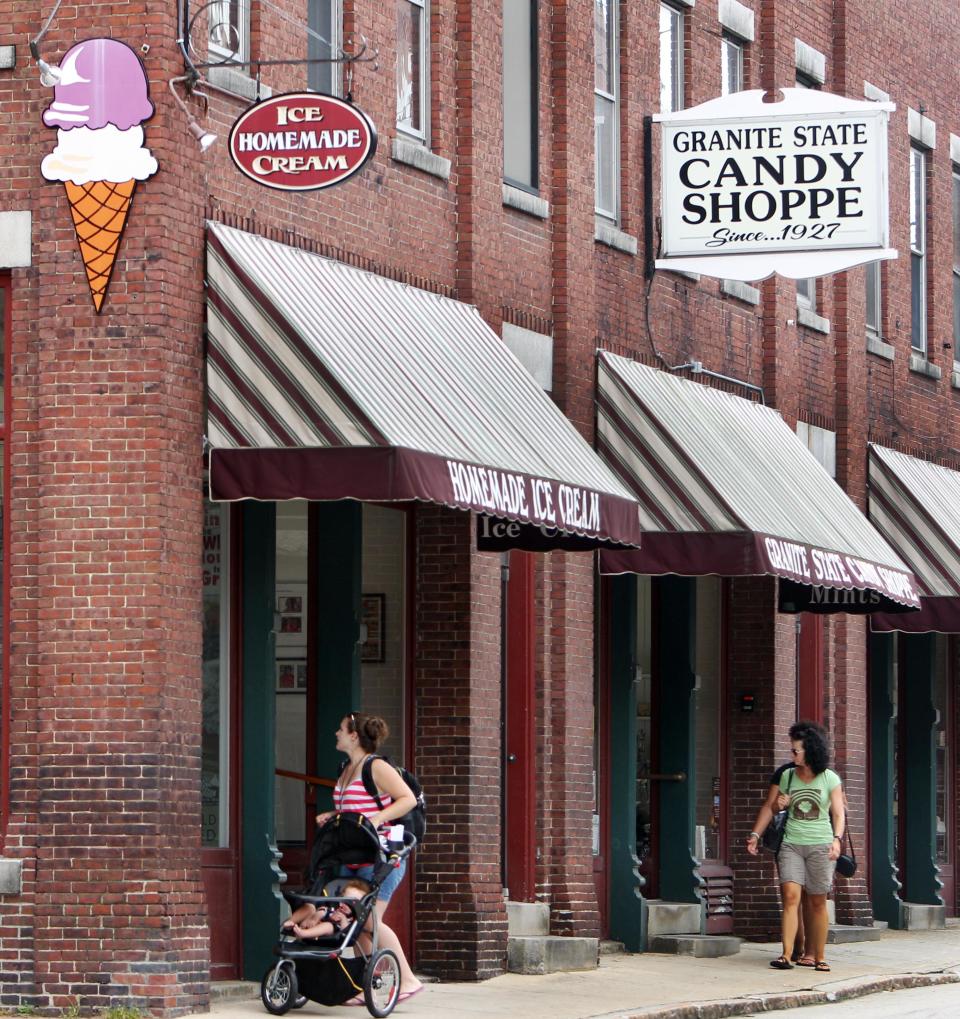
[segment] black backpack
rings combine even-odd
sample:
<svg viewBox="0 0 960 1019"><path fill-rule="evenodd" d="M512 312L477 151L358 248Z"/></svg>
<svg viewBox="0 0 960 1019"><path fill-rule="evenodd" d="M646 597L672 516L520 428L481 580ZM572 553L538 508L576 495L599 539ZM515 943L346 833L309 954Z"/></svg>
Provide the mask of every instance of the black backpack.
<svg viewBox="0 0 960 1019"><path fill-rule="evenodd" d="M414 774L401 766L394 764L389 758L379 755L368 755L362 767L362 779L365 790L374 800L380 810L384 809L372 773L373 760L380 759L385 761L396 770L416 798L416 805L405 815L394 822L401 824L416 837L418 845L421 844L426 831L426 801L421 784Z"/></svg>

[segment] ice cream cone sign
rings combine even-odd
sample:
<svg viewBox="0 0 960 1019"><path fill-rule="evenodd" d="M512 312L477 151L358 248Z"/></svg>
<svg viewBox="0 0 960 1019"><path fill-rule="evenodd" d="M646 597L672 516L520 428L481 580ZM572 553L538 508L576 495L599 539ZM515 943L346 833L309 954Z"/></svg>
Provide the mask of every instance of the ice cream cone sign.
<svg viewBox="0 0 960 1019"><path fill-rule="evenodd" d="M53 101L43 115L45 125L57 129L57 146L40 163L43 178L64 184L94 307L99 314L106 295L137 182L147 179L158 170L158 163L144 143L143 123L153 115L144 66L135 52L125 44L105 37L79 42L63 56Z"/></svg>

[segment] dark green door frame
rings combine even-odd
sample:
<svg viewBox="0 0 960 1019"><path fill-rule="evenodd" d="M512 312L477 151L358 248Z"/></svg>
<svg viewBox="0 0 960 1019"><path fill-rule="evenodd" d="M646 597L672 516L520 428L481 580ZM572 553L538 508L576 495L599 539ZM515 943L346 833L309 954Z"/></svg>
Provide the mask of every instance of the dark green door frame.
<svg viewBox="0 0 960 1019"><path fill-rule="evenodd" d="M275 643L275 503L245 502L241 507L241 637L242 641L241 682L242 695L241 740L242 770L241 795L242 899L243 909L243 974L246 979L259 979L270 962L281 916L282 898L279 889L283 876L278 864L279 856L275 843Z"/></svg>
<svg viewBox="0 0 960 1019"><path fill-rule="evenodd" d="M637 655L637 576L630 574L607 578L604 582L608 584L609 684L609 738L610 770L609 932L612 939L623 943L627 951L642 951L646 946L646 913L643 895L644 878L639 873L636 852L637 754L637 699L636 695Z"/></svg>
<svg viewBox="0 0 960 1019"><path fill-rule="evenodd" d="M342 757L335 749L334 733L343 717L360 708L360 635L362 544L362 503L348 501L311 504L310 511L311 595L316 609L310 613L314 627L316 711L316 775L323 777L335 777ZM317 809L330 809L322 800Z"/></svg>
<svg viewBox="0 0 960 1019"><path fill-rule="evenodd" d="M869 640L869 702L870 764L870 883L872 908L875 919L887 922L892 929L901 929L903 925L903 911L895 852L894 788L897 779L894 754L897 711L894 695L896 639L893 634L871 634Z"/></svg>
<svg viewBox="0 0 960 1019"><path fill-rule="evenodd" d="M655 679L658 684L659 748L659 840L659 889L662 900L685 903L702 902L700 891L703 883L697 872L698 863L694 855L696 815L695 765L696 613L696 579L666 575L658 579L659 599Z"/></svg>
<svg viewBox="0 0 960 1019"><path fill-rule="evenodd" d="M903 671L900 684L900 699L903 718L900 743L903 775L901 810L904 814L904 822L901 828L902 844L904 898L907 902L931 905L944 905L940 892L942 886L936 861L936 728L937 714L934 701L935 634L901 634Z"/></svg>

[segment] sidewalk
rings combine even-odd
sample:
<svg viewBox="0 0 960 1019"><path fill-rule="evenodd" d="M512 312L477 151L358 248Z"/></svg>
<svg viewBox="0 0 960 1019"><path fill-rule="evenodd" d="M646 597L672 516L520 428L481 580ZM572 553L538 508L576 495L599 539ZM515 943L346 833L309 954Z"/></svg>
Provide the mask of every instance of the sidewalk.
<svg viewBox="0 0 960 1019"><path fill-rule="evenodd" d="M415 1019L449 1019L452 1015L492 1019L641 1019L708 1019L850 998L877 991L948 981L960 983L960 926L953 924L944 931L885 932L880 941L828 946L831 974L816 974L804 967L781 973L767 964L780 953L779 945L743 944L740 954L716 960L653 954L602 956L598 970L542 976L505 975L485 982L428 984L423 994L397 1008L395 1015ZM216 1000L210 1012L219 1019L251 1019L268 1015L258 999ZM291 1016L361 1017L370 1014L364 1009L342 1007L326 1008L312 1002Z"/></svg>

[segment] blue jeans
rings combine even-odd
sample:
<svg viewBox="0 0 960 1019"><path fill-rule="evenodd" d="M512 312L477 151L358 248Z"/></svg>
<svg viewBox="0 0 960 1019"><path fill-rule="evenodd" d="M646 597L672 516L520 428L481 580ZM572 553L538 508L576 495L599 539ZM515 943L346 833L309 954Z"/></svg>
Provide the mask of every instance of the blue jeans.
<svg viewBox="0 0 960 1019"><path fill-rule="evenodd" d="M392 869L382 883L378 895L378 900L387 903L400 884L405 874L407 866L407 860L403 860L398 867ZM354 868L344 865L340 867L337 877L356 877L370 882L373 878L374 865L369 864Z"/></svg>

